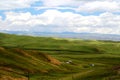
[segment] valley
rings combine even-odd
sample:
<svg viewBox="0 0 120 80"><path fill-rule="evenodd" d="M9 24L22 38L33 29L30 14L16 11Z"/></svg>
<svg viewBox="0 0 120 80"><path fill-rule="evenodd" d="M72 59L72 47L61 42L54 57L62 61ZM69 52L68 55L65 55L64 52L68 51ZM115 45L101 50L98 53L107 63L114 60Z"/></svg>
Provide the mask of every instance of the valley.
<svg viewBox="0 0 120 80"><path fill-rule="evenodd" d="M89 40L71 39L58 38L48 37L37 37L21 35L22 36L0 33L0 80L50 80L119 80L120 78L120 42L108 41Z"/></svg>

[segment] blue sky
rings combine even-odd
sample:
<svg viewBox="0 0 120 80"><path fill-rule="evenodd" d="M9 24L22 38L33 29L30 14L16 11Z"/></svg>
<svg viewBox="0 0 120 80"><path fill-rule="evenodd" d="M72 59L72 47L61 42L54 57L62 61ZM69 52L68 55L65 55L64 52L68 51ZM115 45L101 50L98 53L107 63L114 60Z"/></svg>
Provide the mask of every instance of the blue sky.
<svg viewBox="0 0 120 80"><path fill-rule="evenodd" d="M80 33L85 32L90 33L94 33L113 34L120 34L120 1L118 0L0 0L0 31L22 31L35 32L33 31L42 32L57 32L61 33L62 32L71 32Z"/></svg>

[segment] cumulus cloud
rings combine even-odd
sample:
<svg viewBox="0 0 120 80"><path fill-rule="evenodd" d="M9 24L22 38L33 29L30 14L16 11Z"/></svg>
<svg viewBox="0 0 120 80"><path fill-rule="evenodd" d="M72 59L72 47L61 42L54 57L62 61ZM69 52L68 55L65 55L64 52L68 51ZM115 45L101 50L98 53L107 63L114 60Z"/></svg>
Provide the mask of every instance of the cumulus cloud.
<svg viewBox="0 0 120 80"><path fill-rule="evenodd" d="M35 2L39 0L0 0L0 10L8 10L20 8L27 8L31 6L31 4L35 3Z"/></svg>
<svg viewBox="0 0 120 80"><path fill-rule="evenodd" d="M84 16L80 14L76 14L71 12L61 12L57 10L48 10L44 12L44 13L36 15L32 15L30 12L22 13L10 12L6 12L6 18L3 22L3 20L0 20L0 22L4 23L4 27L2 26L0 26L0 29L8 30L13 31L13 30L24 31L31 31L48 32L74 32L79 33L84 32L101 33L120 34L120 16L118 15L113 14L108 12L100 14L101 15L96 16L94 15Z"/></svg>
<svg viewBox="0 0 120 80"><path fill-rule="evenodd" d="M101 12L105 11L110 12L119 12L120 10L120 3L113 1L95 1L93 2L89 2L82 5L77 8L76 10L82 12L80 11L89 12Z"/></svg>
<svg viewBox="0 0 120 80"><path fill-rule="evenodd" d="M42 1L44 6L48 6L50 7L53 6L51 7L64 6L77 6L82 2L84 1L74 0L40 0Z"/></svg>
<svg viewBox="0 0 120 80"><path fill-rule="evenodd" d="M17 9L22 8L20 9L25 8L32 7L30 6L36 2L40 2L38 3L42 2L43 5L42 6L40 5L39 7L37 6L36 5L37 9L46 8L63 9L70 9L80 12L95 12L99 11L104 12L109 12L107 11L112 12L120 12L120 1L118 0L113 0L115 1L111 0L0 0L0 10L6 10Z"/></svg>
<svg viewBox="0 0 120 80"><path fill-rule="evenodd" d="M40 9L47 9L51 8L58 9L69 9L79 12L98 12L96 11L103 12L120 12L120 1L118 0L0 0L0 10L4 10L19 9L32 7L32 4L35 4L35 2L41 3L43 5L35 6L34 6L35 8Z"/></svg>
<svg viewBox="0 0 120 80"><path fill-rule="evenodd" d="M91 12L89 13L98 12L120 12L120 1L118 0L40 0L43 2L43 6L40 6L36 8L39 9L46 8L50 9L48 8L59 9L67 9L65 8L69 9L74 10L78 12Z"/></svg>
<svg viewBox="0 0 120 80"><path fill-rule="evenodd" d="M78 33L83 32L97 33L101 33L120 34L120 15L118 14L113 14L115 13L119 13L120 11L120 1L118 0L0 0L0 10L3 10L6 11L2 13L7 17L3 20L1 15L0 17L0 30L19 31L30 31L49 32L74 32ZM21 11L16 12L12 10L15 9L33 8L32 4L34 4L35 5L34 8L35 8L39 11L38 12L42 10L40 9L44 9L46 11L39 14L38 13L33 15L29 11L25 12L20 10ZM92 15L89 15L91 14L85 16L79 13L92 13ZM36 7L35 2L38 2L42 5L37 5ZM64 12L58 11L62 9L67 11ZM71 12L70 10L75 11L76 12ZM100 14L98 15L94 15L98 13ZM65 9L70 9L68 10Z"/></svg>

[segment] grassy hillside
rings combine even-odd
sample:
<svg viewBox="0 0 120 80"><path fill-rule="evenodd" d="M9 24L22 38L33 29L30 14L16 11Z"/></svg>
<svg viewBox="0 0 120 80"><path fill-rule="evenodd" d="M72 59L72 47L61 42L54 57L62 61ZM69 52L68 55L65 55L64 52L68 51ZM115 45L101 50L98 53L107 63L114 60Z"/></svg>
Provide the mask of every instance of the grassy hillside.
<svg viewBox="0 0 120 80"><path fill-rule="evenodd" d="M21 36L13 35L0 33L0 80L4 80L8 79L13 80L17 79L18 80L27 80L28 77L30 77L30 80L112 80L119 80L120 78L120 42L106 41L87 40L67 39L62 39L45 37L41 37Z"/></svg>
<svg viewBox="0 0 120 80"><path fill-rule="evenodd" d="M14 73L10 75L13 76L14 76L13 74L15 74L19 76L25 77L29 74L28 73L32 75L32 74L37 73L46 73L55 69L59 71L60 70L62 70L57 66L61 64L62 63L58 60L44 53L38 52L40 51L28 50L24 50L16 48L8 49L6 49L2 47L0 47L0 75L9 75L10 71L12 73ZM9 74L6 74L7 73Z"/></svg>

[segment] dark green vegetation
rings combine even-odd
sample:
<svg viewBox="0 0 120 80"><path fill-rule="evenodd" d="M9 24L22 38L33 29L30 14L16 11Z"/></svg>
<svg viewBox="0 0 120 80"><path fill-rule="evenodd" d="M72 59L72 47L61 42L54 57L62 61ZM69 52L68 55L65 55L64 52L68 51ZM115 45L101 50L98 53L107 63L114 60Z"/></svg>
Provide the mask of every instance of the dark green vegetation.
<svg viewBox="0 0 120 80"><path fill-rule="evenodd" d="M65 39L52 38L44 37L39 37L21 36L5 34L0 33L0 80L8 80L6 79L13 80L27 80L28 77L30 77L30 80L120 80L120 42L106 41L85 40Z"/></svg>

